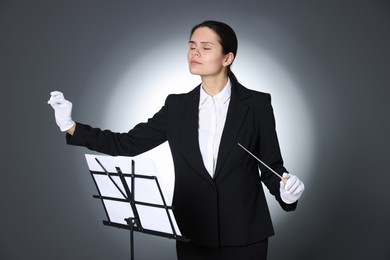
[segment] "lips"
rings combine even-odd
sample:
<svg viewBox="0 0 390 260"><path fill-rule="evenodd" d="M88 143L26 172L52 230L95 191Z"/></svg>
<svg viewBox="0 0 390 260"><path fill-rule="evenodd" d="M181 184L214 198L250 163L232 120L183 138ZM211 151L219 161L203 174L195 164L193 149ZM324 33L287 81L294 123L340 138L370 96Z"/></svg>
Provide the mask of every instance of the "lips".
<svg viewBox="0 0 390 260"><path fill-rule="evenodd" d="M189 63L196 65L202 64L201 63L195 60L193 60Z"/></svg>

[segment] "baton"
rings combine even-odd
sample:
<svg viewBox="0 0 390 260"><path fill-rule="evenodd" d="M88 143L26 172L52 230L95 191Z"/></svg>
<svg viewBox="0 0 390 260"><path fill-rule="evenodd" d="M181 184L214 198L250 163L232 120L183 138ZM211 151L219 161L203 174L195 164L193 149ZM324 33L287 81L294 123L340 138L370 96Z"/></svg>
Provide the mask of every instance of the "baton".
<svg viewBox="0 0 390 260"><path fill-rule="evenodd" d="M286 183L288 178L285 178L283 177L275 171L262 161L258 158L252 153L247 149L239 143L237 144L253 157L267 168L273 173L279 177L282 181L282 182Z"/></svg>

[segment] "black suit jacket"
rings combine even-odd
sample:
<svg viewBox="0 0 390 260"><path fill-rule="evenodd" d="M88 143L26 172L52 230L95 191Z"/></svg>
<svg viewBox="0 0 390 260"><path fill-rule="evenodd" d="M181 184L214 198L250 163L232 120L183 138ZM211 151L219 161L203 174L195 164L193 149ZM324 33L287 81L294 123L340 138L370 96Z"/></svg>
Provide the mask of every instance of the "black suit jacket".
<svg viewBox="0 0 390 260"><path fill-rule="evenodd" d="M259 163L237 144L240 143L279 173L288 172L284 168L277 137L270 95L245 88L237 82L232 82L231 98L221 141L214 179L209 175L203 163L198 141L198 111L200 92L200 85L189 93L169 95L160 111L146 122L137 125L127 133L114 133L108 130L102 130L78 123L73 136L67 135L68 144L84 146L92 150L112 155L135 156L168 141L172 153L175 172L175 186L173 199L174 213L181 231L194 244L213 247L222 246L236 246L245 245L260 241L274 234L270 215L261 182L265 184L285 211L296 209L296 204L286 204L281 200L279 191L280 179ZM259 167L261 171L261 178L259 174Z"/></svg>

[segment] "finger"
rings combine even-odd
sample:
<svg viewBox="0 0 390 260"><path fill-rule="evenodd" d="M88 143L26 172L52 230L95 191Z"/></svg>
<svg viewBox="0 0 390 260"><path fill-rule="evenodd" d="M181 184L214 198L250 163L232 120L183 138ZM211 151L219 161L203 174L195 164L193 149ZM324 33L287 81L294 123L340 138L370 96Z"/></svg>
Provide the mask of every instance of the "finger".
<svg viewBox="0 0 390 260"><path fill-rule="evenodd" d="M300 183L301 182L297 181L293 184L295 185L292 185L288 191L290 194L295 194L299 193L300 189Z"/></svg>
<svg viewBox="0 0 390 260"><path fill-rule="evenodd" d="M63 95L63 93L59 91L53 91L49 94L52 96Z"/></svg>
<svg viewBox="0 0 390 260"><path fill-rule="evenodd" d="M48 104L52 104L59 101L59 100L64 99L64 96L62 92L56 91L54 91L50 93L51 96L48 102Z"/></svg>
<svg viewBox="0 0 390 260"><path fill-rule="evenodd" d="M61 94L53 96L49 99L48 103L51 104L61 104L65 102L65 99L63 95Z"/></svg>
<svg viewBox="0 0 390 260"><path fill-rule="evenodd" d="M294 185L289 192L293 195L298 195L302 193L304 189L304 185L303 182L299 181L298 181L296 186Z"/></svg>
<svg viewBox="0 0 390 260"><path fill-rule="evenodd" d="M298 178L294 178L294 183L293 183L290 185L288 190L290 191L288 192L292 192L298 188L301 182L300 181Z"/></svg>
<svg viewBox="0 0 390 260"><path fill-rule="evenodd" d="M288 179L285 187L286 191L291 191L289 190L293 187L297 180L297 177L293 175L291 175L289 179Z"/></svg>

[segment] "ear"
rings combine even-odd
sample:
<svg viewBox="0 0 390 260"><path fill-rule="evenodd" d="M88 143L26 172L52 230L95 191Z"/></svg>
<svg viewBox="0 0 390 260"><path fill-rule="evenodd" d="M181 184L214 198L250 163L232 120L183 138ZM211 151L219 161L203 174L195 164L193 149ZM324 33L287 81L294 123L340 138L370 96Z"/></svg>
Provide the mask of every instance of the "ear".
<svg viewBox="0 0 390 260"><path fill-rule="evenodd" d="M225 55L224 61L223 64L224 66L228 66L232 64L234 60L234 58L235 58L233 53L231 52L229 52L229 53Z"/></svg>

